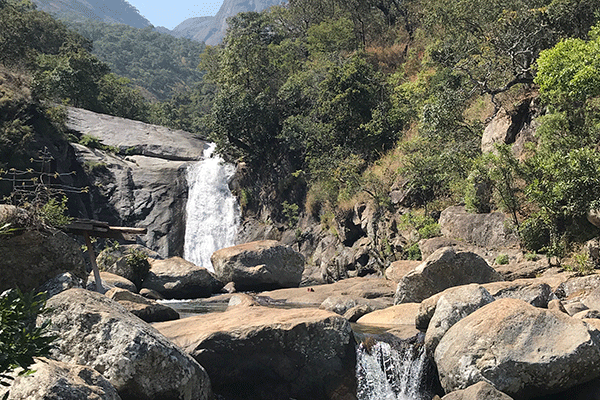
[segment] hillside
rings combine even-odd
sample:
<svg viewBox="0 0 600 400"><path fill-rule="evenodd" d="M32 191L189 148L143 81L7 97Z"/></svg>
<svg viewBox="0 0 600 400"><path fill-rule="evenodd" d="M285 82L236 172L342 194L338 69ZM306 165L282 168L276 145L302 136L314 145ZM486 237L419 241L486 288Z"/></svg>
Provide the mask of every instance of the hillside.
<svg viewBox="0 0 600 400"><path fill-rule="evenodd" d="M149 21L140 14L137 9L125 0L110 0L106 1L92 0L33 0L40 10L45 11L63 19L80 21L84 19L92 19L112 24L116 23L125 24L133 27L140 28L146 27L151 25Z"/></svg>
<svg viewBox="0 0 600 400"><path fill-rule="evenodd" d="M275 5L279 5L287 1L281 0L225 0L217 14L213 17L199 17L187 19L174 28L170 33L175 36L191 39L204 42L209 45L215 45L220 43L224 38L227 27L226 19L241 12L259 12Z"/></svg>

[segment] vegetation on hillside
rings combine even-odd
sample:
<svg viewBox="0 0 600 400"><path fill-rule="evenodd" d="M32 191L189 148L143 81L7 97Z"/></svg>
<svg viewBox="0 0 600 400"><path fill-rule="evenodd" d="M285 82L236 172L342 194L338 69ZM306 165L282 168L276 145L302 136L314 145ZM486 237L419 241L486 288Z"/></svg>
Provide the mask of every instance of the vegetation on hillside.
<svg viewBox="0 0 600 400"><path fill-rule="evenodd" d="M476 212L500 209L509 213L529 250L546 251L553 255L563 255L571 241L582 240L595 229L584 220L587 210L599 207L598 157L598 25L600 4L590 0L502 0L492 3L475 0L349 1L296 0L262 13L242 13L230 19L224 45L206 48L201 66L218 89L210 116L210 135L220 153L229 160L244 161L253 175L243 192L246 203L271 202L283 220L290 205L304 205L306 211L323 219L356 195L366 194L382 206L389 206L388 191L398 181L408 194L405 204L437 211L446 204L464 202ZM481 154L481 139L485 125L502 108L511 115L524 100L536 98L539 87L543 110L537 145L519 160L507 146L488 154Z"/></svg>

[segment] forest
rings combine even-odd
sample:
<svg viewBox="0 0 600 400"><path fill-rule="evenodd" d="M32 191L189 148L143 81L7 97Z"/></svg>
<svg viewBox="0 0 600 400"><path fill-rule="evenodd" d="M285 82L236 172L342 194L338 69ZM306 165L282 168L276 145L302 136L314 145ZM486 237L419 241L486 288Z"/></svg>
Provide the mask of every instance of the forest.
<svg viewBox="0 0 600 400"><path fill-rule="evenodd" d="M0 162L21 151L33 128L28 118L33 104L53 116L51 104L64 104L188 130L217 143L217 150L226 160L245 164L248 175L237 195L245 213L270 212L259 217L294 224L304 212L325 223L362 197L390 209L389 188L400 185L407 194L404 204L428 218L450 204L464 204L473 212L503 211L512 216L512 226L528 250L562 258L578 243L597 234L586 220L588 211L600 209L600 4L594 0L461 0L450 2L439 0L290 0L288 4L259 13L243 13L231 18L224 44L206 47L179 39L167 38L149 30L91 23L66 25L33 8L30 3L0 0L0 62L3 76L19 77L27 88L10 95L7 84L0 85ZM518 154L507 144L485 153L480 149L484 129L497 114L519 115L524 104L537 109L535 139Z"/></svg>

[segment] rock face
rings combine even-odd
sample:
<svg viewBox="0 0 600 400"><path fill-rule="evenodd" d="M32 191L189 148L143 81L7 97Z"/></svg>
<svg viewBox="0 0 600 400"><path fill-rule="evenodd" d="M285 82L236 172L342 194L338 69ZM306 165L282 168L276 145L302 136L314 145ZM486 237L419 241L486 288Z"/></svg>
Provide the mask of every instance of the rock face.
<svg viewBox="0 0 600 400"><path fill-rule="evenodd" d="M437 250L425 261L408 274L399 282L395 296L395 304L410 302L420 302L429 297L450 287L463 285L471 283L488 283L502 280L501 276L480 257L474 253L457 250L448 247Z"/></svg>
<svg viewBox="0 0 600 400"><path fill-rule="evenodd" d="M151 25L150 21L141 15L138 10L126 1L122 0L113 0L109 2L97 2L93 1L77 0L66 2L57 2L45 0L35 0L34 3L42 10L52 14L57 14L61 16L73 17L74 15L80 18L97 20L102 21L108 24L113 24L117 23L124 24L137 28L143 28Z"/></svg>
<svg viewBox="0 0 600 400"><path fill-rule="evenodd" d="M415 303L404 303L380 310L374 311L361 317L357 322L361 324L379 326L384 327L398 325L405 325L414 326L416 315L419 309L419 304Z"/></svg>
<svg viewBox="0 0 600 400"><path fill-rule="evenodd" d="M64 363L44 358L40 358L29 368L35 371L34 375L17 376L9 388L10 395L7 400L60 400L78 400L85 399L108 400L121 400L116 390L109 381L94 369L84 366ZM0 387L0 398L4 395L3 387Z"/></svg>
<svg viewBox="0 0 600 400"><path fill-rule="evenodd" d="M28 291L38 287L51 279L64 272L70 272L80 279L86 279L85 265L82 252L78 244L63 232L26 231L21 234L6 238L0 238L0 292L10 288L18 287L23 291Z"/></svg>
<svg viewBox="0 0 600 400"><path fill-rule="evenodd" d="M475 245L486 248L509 247L519 245L518 237L513 233L507 231L505 227L506 216L503 213L497 212L486 214L478 214L468 213L462 206L454 206L446 209L441 213L439 221L441 232L445 237L452 239L462 240Z"/></svg>
<svg viewBox="0 0 600 400"><path fill-rule="evenodd" d="M104 293L113 288L119 288L127 290L131 292L137 293L138 289L134 283L126 279L121 276L106 272L102 271L100 273L101 283L103 287L102 293ZM87 280L86 289L94 291L98 291L96 288L95 278L93 273L90 273Z"/></svg>
<svg viewBox="0 0 600 400"><path fill-rule="evenodd" d="M52 352L52 357L60 361L89 366L102 374L116 389L123 400L145 399L184 400L209 399L211 395L210 383L205 371L199 364L147 324L131 314L116 302L100 294L80 289L70 289L50 299L46 305L53 310L49 315L51 322L51 328L59 337Z"/></svg>
<svg viewBox="0 0 600 400"><path fill-rule="evenodd" d="M225 0L218 12L214 17L199 17L187 19L173 29L169 33L177 37L182 37L204 42L209 45L217 45L223 40L227 27L226 19L242 12L251 12L249 11L259 12L271 6L282 4L285 1L279 0L254 0L250 1L244 0Z"/></svg>
<svg viewBox="0 0 600 400"><path fill-rule="evenodd" d="M562 391L600 376L600 350L597 343L598 331L586 323L563 314L534 307L524 301L513 299L501 299L488 304L458 322L448 330L439 343L435 351L435 358L441 383L446 392L463 389L480 381L487 381L499 390L517 399L524 399Z"/></svg>
<svg viewBox="0 0 600 400"><path fill-rule="evenodd" d="M350 399L355 388L354 365L354 341L349 322L338 315L319 309L275 309L258 306L235 306L222 313L201 315L181 320L155 324L158 330L207 368L215 393L227 399L249 399L274 400L291 398L298 399Z"/></svg>
<svg viewBox="0 0 600 400"><path fill-rule="evenodd" d="M78 187L91 186L82 217L105 221L113 225L146 227L149 233L139 236L146 247L156 251L163 257L182 255L185 232L185 209L188 189L186 177L188 163L201 160L206 144L189 133L69 107L67 126L76 135L89 135L116 150L117 154L76 144L71 144L75 151L75 157L80 165L78 173L79 181L73 184Z"/></svg>
<svg viewBox="0 0 600 400"><path fill-rule="evenodd" d="M108 298L115 300L133 314L148 323L174 320L180 317L178 312L171 308L157 302L153 300L147 299L142 296L120 288L113 288L105 294Z"/></svg>
<svg viewBox="0 0 600 400"><path fill-rule="evenodd" d="M165 260L150 260L151 269L143 283L143 287L149 289L156 291L166 298L173 299L184 299L204 297L208 297L212 294L217 292L223 287L223 283L216 279L210 271L203 267L198 266L179 257L173 257Z"/></svg>
<svg viewBox="0 0 600 400"><path fill-rule="evenodd" d="M276 241L256 241L215 251L211 258L216 277L223 282L233 282L237 290L266 290L289 287L296 287L300 284L304 267L304 256L287 246L280 244Z"/></svg>

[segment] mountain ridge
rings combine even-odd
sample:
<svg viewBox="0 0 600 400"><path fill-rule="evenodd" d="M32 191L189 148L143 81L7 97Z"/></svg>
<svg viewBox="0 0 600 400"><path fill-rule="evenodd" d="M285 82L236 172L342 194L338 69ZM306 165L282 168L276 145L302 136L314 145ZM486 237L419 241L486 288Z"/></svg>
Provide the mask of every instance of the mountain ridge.
<svg viewBox="0 0 600 400"><path fill-rule="evenodd" d="M105 1L97 0L33 0L34 4L41 10L52 14L61 19L74 20L80 20L83 18L91 19L113 24L118 23L125 24L137 28L142 28L153 25L143 16L142 16L136 8L125 0L109 0Z"/></svg>
<svg viewBox="0 0 600 400"><path fill-rule="evenodd" d="M169 33L174 36L204 42L208 45L216 45L222 42L225 35L227 27L226 19L241 12L259 12L276 5L280 5L287 2L286 0L225 0L218 12L214 17L197 17L186 19L172 30L168 32L165 31L166 28L160 27L162 32Z"/></svg>

